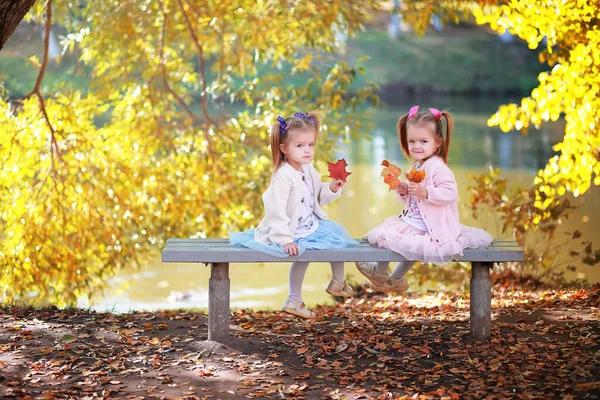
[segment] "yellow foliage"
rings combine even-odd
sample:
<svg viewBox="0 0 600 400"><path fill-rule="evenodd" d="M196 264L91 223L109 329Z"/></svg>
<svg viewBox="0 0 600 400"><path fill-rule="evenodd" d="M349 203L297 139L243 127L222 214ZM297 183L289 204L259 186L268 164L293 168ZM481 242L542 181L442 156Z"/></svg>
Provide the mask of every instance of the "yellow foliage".
<svg viewBox="0 0 600 400"><path fill-rule="evenodd" d="M531 49L536 49L545 37L547 42L540 54L540 59L552 66L551 71L539 74L539 86L533 90L530 97L522 99L521 104L511 104L503 106L488 121L489 126L498 126L504 131L518 129L525 132L530 125L538 127L544 122L555 121L563 114L566 124L563 141L554 147L561 154L550 159L544 170L540 170L534 184L538 185L536 207L546 209L556 196L561 196L568 191L576 196L586 193L592 183L599 185L600 164L600 28L597 23L600 12L600 4L596 1L567 1L549 0L541 2L533 0L514 1L498 6L483 6L473 12L479 24L488 24L500 33L506 30L526 41ZM558 190L549 190L550 185Z"/></svg>
<svg viewBox="0 0 600 400"><path fill-rule="evenodd" d="M124 265L138 265L159 251L167 237L226 237L228 232L255 226L262 214L260 197L272 171L268 150L268 133L276 115L318 109L327 113L319 143L321 160L331 154L339 132L359 133L369 126L347 110L365 100L377 101L370 87L358 90L353 96L346 95L357 69L331 56L338 48L335 34L341 30L351 34L367 16L369 2L331 1L297 1L291 9L276 2L180 0L142 3L136 0L120 0L116 2L86 2L74 8L68 1L38 2L26 18L45 25L47 4L53 8L53 21L67 27L65 48L77 50L93 77L87 94L65 90L51 94L35 91L23 101L6 97L0 100L0 233L0 299L8 302L29 296L61 305L73 303L80 295L91 295L106 286L110 277ZM277 72L259 76L259 67L283 64L290 64L292 73ZM242 102L246 110L231 116L222 108L222 102ZM306 76L300 75L315 63L324 67Z"/></svg>

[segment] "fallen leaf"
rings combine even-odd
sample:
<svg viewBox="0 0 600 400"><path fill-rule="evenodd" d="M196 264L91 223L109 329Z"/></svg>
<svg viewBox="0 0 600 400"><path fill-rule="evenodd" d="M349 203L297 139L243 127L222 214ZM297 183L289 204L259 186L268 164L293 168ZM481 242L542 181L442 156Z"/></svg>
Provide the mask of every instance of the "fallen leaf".
<svg viewBox="0 0 600 400"><path fill-rule="evenodd" d="M62 336L60 340L63 343L71 343L75 341L76 339L73 335L67 334L66 334Z"/></svg>

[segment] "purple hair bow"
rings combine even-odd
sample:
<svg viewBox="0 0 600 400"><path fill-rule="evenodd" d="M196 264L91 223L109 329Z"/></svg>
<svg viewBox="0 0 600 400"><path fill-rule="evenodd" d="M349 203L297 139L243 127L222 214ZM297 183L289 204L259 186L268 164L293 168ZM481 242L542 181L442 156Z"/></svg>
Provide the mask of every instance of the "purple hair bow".
<svg viewBox="0 0 600 400"><path fill-rule="evenodd" d="M299 112L297 112L293 115L298 118L307 120L311 122L313 126L317 127L317 121L315 117L310 115L308 115L305 113Z"/></svg>
<svg viewBox="0 0 600 400"><path fill-rule="evenodd" d="M285 120L282 116L277 116L277 121L279 122L280 126L280 134L284 134L287 132L288 128L288 126Z"/></svg>

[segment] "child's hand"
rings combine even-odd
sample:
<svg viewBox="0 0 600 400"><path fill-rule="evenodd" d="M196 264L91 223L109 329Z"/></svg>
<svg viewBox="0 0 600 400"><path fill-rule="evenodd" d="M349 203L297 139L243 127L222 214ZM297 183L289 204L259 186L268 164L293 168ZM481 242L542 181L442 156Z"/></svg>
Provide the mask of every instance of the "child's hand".
<svg viewBox="0 0 600 400"><path fill-rule="evenodd" d="M345 185L345 181L344 183L341 179L335 179L330 182L329 187L332 192L335 193L342 187Z"/></svg>
<svg viewBox="0 0 600 400"><path fill-rule="evenodd" d="M293 242L291 242L285 245L284 244L284 248L287 254L288 254L291 256L298 256L299 252L299 249L297 244Z"/></svg>
<svg viewBox="0 0 600 400"><path fill-rule="evenodd" d="M399 195L404 196L408 194L408 187L407 183L403 182L402 181L396 189L396 191Z"/></svg>
<svg viewBox="0 0 600 400"><path fill-rule="evenodd" d="M410 182L407 184L408 188L408 193L409 193L415 196L426 198L428 197L428 193L426 189L418 184L419 183Z"/></svg>

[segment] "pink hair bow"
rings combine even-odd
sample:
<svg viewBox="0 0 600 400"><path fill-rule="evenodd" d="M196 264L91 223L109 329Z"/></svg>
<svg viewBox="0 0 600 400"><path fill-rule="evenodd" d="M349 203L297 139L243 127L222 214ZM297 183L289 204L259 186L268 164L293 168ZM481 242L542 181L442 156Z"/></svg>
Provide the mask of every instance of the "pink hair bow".
<svg viewBox="0 0 600 400"><path fill-rule="evenodd" d="M438 109L434 108L429 108L430 112L435 116L437 120L441 120L440 119L442 116L442 114Z"/></svg>
<svg viewBox="0 0 600 400"><path fill-rule="evenodd" d="M417 105L412 107L411 107L409 111L409 115L408 116L407 121L414 117L417 113L419 109L419 106Z"/></svg>
<svg viewBox="0 0 600 400"><path fill-rule="evenodd" d="M417 113L419 110L419 106L417 105L410 108L409 113L407 120L407 121L414 117ZM435 108L429 108L429 110L436 118L438 121L442 117L442 113L437 109Z"/></svg>

